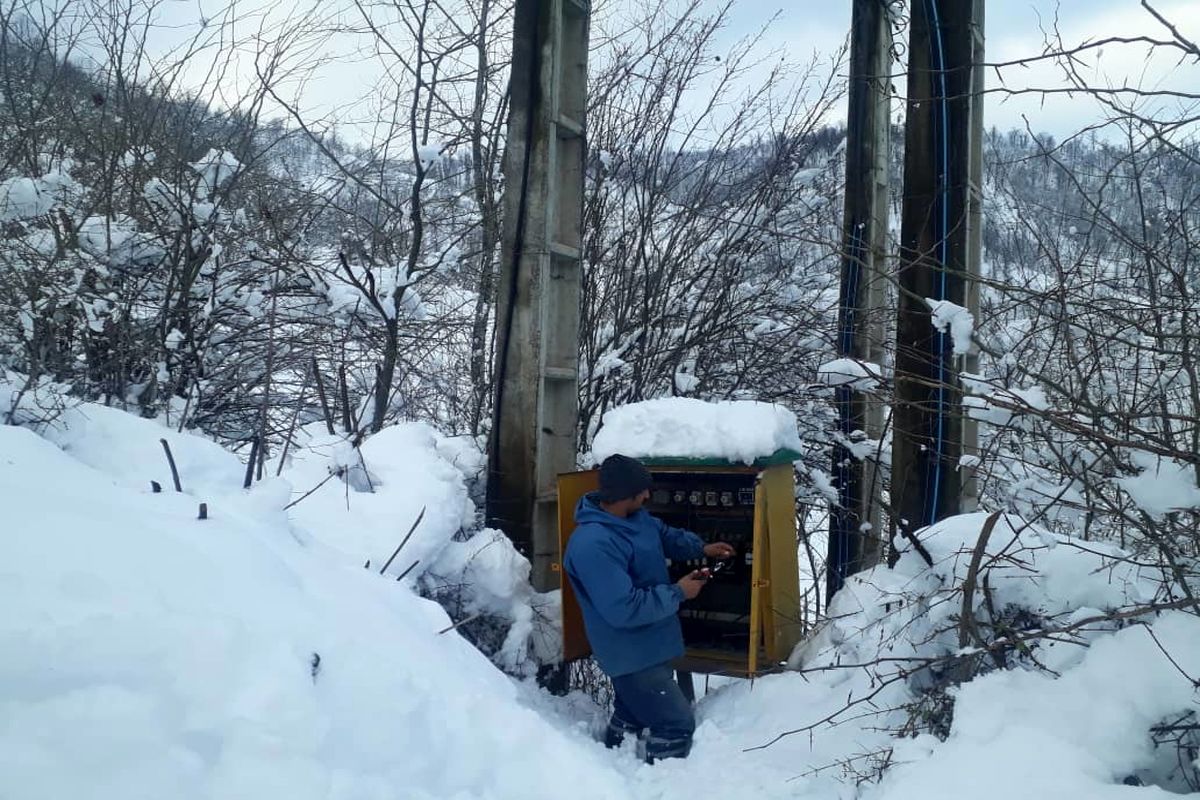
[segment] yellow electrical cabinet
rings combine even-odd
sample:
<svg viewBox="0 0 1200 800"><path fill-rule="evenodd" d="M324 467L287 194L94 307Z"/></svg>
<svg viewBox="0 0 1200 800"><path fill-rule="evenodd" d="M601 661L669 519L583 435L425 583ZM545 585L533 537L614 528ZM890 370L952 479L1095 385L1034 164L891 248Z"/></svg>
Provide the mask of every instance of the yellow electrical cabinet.
<svg viewBox="0 0 1200 800"><path fill-rule="evenodd" d="M688 529L708 542L726 541L736 549L736 556L711 578L697 598L682 604L679 614L687 653L675 667L694 672L750 676L778 668L800 639L803 628L798 569L793 453L783 451L752 466L683 459L642 459L654 478L647 510L671 526ZM580 498L599 487L597 470L561 474L558 479L559 563L574 528L574 510ZM588 656L591 652L578 603L565 572L559 566L563 611L563 657L567 662ZM703 563L667 563L674 581Z"/></svg>

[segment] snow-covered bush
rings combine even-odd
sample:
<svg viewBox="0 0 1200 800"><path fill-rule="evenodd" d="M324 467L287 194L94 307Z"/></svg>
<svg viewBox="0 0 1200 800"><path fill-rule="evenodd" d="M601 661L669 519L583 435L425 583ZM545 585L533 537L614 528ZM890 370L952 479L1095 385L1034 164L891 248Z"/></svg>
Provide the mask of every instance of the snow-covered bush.
<svg viewBox="0 0 1200 800"><path fill-rule="evenodd" d="M952 743L986 726L1031 715L1024 724L1086 751L1094 747L1115 778L1179 789L1200 780L1195 764L1178 756L1194 745L1195 725L1177 723L1190 717L1200 696L1181 664L1194 663L1200 654L1193 632L1200 631L1193 602L1167 569L1143 562L1118 547L1057 534L1010 514L974 514L950 518L921 532L919 546L907 542L895 567L881 566L851 577L834 599L822 630L794 653L791 665L805 673L868 673L868 685L855 685L845 706L831 715L832 721L870 716L902 738L929 736ZM863 759L862 776L878 780L887 766L908 760L913 745L890 743L881 758ZM1072 717L1094 703L1104 703L1105 731L1074 732ZM998 707L995 692L1017 683L1027 688L1019 709Z"/></svg>

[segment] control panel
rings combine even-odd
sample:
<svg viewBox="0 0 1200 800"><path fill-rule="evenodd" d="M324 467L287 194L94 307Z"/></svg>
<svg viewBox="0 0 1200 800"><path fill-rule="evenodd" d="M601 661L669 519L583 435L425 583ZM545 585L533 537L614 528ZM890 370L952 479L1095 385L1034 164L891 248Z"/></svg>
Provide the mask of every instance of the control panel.
<svg viewBox="0 0 1200 800"><path fill-rule="evenodd" d="M752 575L754 552L755 475L751 473L653 472L654 486L646 509L669 525L695 532L707 543L726 542L735 549L735 555L714 570L706 586L696 598L683 604L679 614L687 648L715 651L744 651L749 647ZM719 562L701 557L696 560L668 563L672 582L700 567L716 568Z"/></svg>

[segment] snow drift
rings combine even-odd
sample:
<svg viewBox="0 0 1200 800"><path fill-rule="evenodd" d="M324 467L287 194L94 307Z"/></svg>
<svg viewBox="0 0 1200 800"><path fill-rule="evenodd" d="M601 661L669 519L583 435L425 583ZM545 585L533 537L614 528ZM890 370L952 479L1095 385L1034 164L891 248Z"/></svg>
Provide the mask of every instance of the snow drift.
<svg viewBox="0 0 1200 800"><path fill-rule="evenodd" d="M0 794L6 798L343 798L558 797L556 783L529 778L553 770L580 780L574 794L594 799L621 795L621 781L595 757L516 701L518 688L458 635L437 633L451 624L441 607L417 597L390 578L360 568L317 538L298 537L280 509L290 494L269 486L226 491L243 469L235 457L196 437L171 434L149 422L90 405L87 424L63 433L68 449L102 466L93 469L25 429L0 426L0 483L4 531L0 544L0 757ZM163 454L126 460L138 447L156 448L159 433L169 438L189 494L149 492ZM197 520L197 500L207 500L211 519Z"/></svg>
<svg viewBox="0 0 1200 800"><path fill-rule="evenodd" d="M1164 576L1109 546L1059 537L1010 517L999 518L985 547L977 548L985 514L952 518L920 534L932 567L910 546L897 563L853 576L831 606L829 620L794 656L796 670L747 682L727 681L701 699L692 758L648 767L637 760L631 743L611 753L592 739L605 711L580 694L555 699L506 676L455 632L444 609L413 594L417 580L442 571L472 585L469 602L513 620L510 654L524 650L533 598L523 578L528 565L491 532L476 530L464 479L475 467L470 449L421 425L392 428L355 451L312 432L282 476L241 490L241 462L209 441L87 403L66 409L43 439L26 429L0 426L0 653L0 795L6 800L180 798L559 798L568 787L572 797L694 800L695 796L883 800L958 798L1166 798L1164 787L1124 785L1139 780L1184 792L1192 765L1150 740L1152 726L1197 712L1195 676L1200 675L1200 619L1176 610L1113 621L1113 609L1139 609L1163 600ZM981 641L960 644L961 588L977 552L979 591L970 607ZM184 492L174 493L159 439L166 438L180 468ZM385 575L377 572L424 508L425 517ZM983 674L959 686L946 677L962 663L984 664ZM210 519L197 520L198 502L208 503Z"/></svg>

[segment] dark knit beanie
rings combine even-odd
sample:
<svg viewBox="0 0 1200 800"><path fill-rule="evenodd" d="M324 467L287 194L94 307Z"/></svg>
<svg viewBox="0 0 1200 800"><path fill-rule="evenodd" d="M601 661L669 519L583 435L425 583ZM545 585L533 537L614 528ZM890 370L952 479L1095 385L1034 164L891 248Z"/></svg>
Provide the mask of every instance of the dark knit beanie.
<svg viewBox="0 0 1200 800"><path fill-rule="evenodd" d="M599 497L601 501L611 503L633 497L650 488L653 483L649 471L638 460L615 453L604 460L599 468Z"/></svg>

